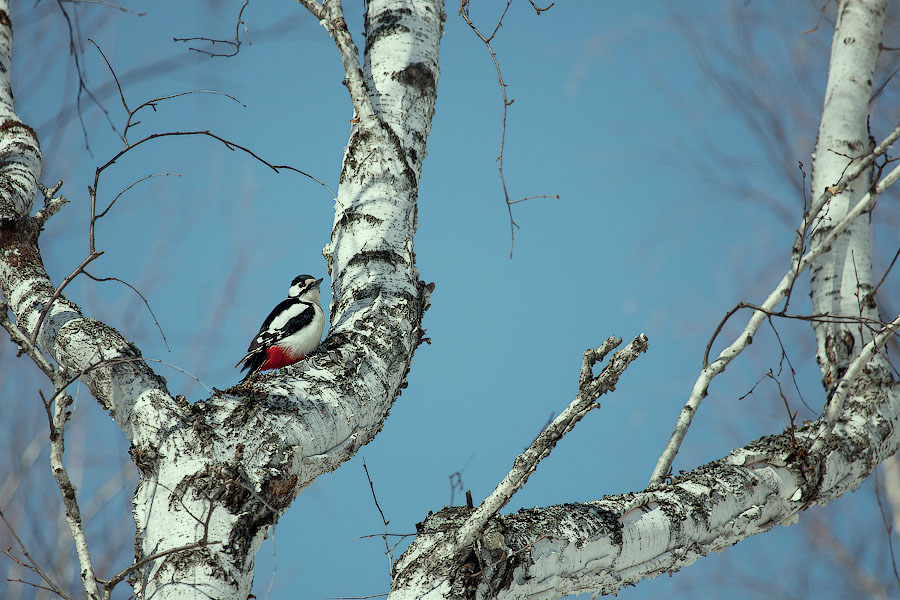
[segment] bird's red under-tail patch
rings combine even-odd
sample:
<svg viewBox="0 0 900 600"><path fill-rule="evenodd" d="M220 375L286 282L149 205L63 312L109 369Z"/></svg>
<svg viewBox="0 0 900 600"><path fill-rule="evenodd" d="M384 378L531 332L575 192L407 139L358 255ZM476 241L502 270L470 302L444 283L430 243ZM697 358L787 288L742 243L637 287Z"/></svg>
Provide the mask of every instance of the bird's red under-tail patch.
<svg viewBox="0 0 900 600"><path fill-rule="evenodd" d="M290 365L298 361L303 358L303 356L295 357L291 354L286 352L278 346L274 346L266 349L266 359L259 369L261 371L275 369Z"/></svg>

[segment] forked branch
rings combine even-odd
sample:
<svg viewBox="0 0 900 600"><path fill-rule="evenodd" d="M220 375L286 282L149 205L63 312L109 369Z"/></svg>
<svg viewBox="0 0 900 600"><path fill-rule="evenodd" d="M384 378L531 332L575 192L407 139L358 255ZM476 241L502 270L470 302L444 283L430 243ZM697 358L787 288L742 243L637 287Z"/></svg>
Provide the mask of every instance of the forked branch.
<svg viewBox="0 0 900 600"><path fill-rule="evenodd" d="M633 360L648 349L648 337L641 333L623 349L615 353L607 365L598 376L593 376L593 366L604 358L613 349L621 344L621 338L608 338L600 348L585 350L577 395L567 408L545 429L523 453L517 456L509 473L458 530L454 544L454 552L461 552L470 547L483 531L486 524L511 498L525 484L532 473L536 470L538 463L549 455L557 443L591 410L599 406L595 402L601 395L614 390L619 378Z"/></svg>

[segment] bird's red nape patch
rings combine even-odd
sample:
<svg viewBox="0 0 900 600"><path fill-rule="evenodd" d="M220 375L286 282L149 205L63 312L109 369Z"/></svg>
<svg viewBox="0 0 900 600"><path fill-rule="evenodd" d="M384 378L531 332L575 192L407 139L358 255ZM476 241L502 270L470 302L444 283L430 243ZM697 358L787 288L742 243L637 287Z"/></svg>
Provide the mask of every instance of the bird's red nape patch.
<svg viewBox="0 0 900 600"><path fill-rule="evenodd" d="M279 346L274 346L266 349L266 359L259 369L261 371L275 369L287 366L299 361L301 359L305 356L294 357L292 354L284 352Z"/></svg>

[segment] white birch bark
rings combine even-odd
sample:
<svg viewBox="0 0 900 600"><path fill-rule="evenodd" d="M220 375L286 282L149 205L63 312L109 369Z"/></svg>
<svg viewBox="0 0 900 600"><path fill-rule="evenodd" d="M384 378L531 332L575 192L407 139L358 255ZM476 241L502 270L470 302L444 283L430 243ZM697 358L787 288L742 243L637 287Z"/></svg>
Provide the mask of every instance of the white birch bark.
<svg viewBox="0 0 900 600"><path fill-rule="evenodd" d="M83 316L76 304L60 296L40 328L39 344L70 376L79 375L116 420L131 443L130 453L142 476L135 498L137 570L129 575L139 597L246 599L251 589L255 552L279 516L318 475L336 468L376 435L401 389L422 333L420 325L430 292L419 278L413 250L418 184L436 96L439 45L444 21L442 2L369 1L365 66L361 69L338 3L327 4L322 24L336 40L351 76L347 78L359 122L353 128L344 161L331 244L326 249L334 288L331 329L322 351L282 375L257 378L250 386L236 386L192 406L168 392L166 385L141 359L139 351L112 328ZM32 331L55 289L43 267L37 242L41 223L30 214L40 171L40 152L35 134L14 116L9 77L11 29L5 0L0 0L0 78L0 145L6 151L0 169L0 285L21 329Z"/></svg>
<svg viewBox="0 0 900 600"><path fill-rule="evenodd" d="M812 197L818 197L839 180L854 158L861 158L872 151L874 146L868 127L868 106L885 13L886 1L845 1L839 5L827 85L812 169ZM872 240L872 214L868 209L864 215L856 219L813 264L810 269L812 313L855 317L876 323L881 320L874 300L867 295L872 291L871 248ZM868 325L826 322L812 324L818 340L817 359L823 372L823 383L828 393L832 392L853 358L874 334ZM814 221L811 245L814 249L830 230L871 187L873 174L871 166L829 202ZM874 362L882 369L889 368L885 360L881 356Z"/></svg>

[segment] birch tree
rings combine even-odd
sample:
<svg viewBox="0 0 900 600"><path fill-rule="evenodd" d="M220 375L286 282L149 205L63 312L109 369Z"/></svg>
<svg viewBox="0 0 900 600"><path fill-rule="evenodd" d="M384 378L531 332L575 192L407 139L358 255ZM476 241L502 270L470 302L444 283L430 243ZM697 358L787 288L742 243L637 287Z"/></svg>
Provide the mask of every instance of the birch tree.
<svg viewBox="0 0 900 600"><path fill-rule="evenodd" d="M43 226L67 204L59 185L41 185L41 152L35 132L17 117L10 84L12 32L7 1L0 0L0 144L5 158L0 164L0 284L4 300L0 321L14 345L43 371L55 391L44 399L50 431L52 473L59 488L87 598L106 598L126 580L138 597L244 599L251 593L255 553L280 517L318 476L338 468L378 434L406 382L415 350L424 339L423 318L433 289L417 271L414 248L419 184L438 86L440 42L446 17L441 0L372 0L367 5L362 60L339 1L299 0L317 18L339 54L354 115L334 205L332 237L325 250L333 292L328 335L316 354L281 373L256 377L191 404L169 387L135 345L108 324L86 315L65 288L99 252L92 245L84 263L69 276L46 273L38 243ZM873 143L868 130L869 100L886 7L886 0L839 1L827 88L813 164L812 202L799 225L791 256L784 256L784 275L767 298L748 303L728 318L748 318L741 332L717 354L709 353L646 489L587 502L499 513L555 445L612 391L631 363L653 347L643 333L626 342L614 335L584 353L575 398L515 460L508 474L482 502L424 516L413 542L392 568L390 598L556 598L575 593L612 593L648 578L682 569L703 556L802 517L803 510L833 501L856 487L900 447L900 401L884 346L900 325L900 317L881 319L873 293L870 236L874 203L900 175L887 159L900 129ZM766 318L784 316L796 280L810 270L814 326L824 387L816 392L821 417L753 442L694 470L673 477L670 466L711 383L748 346ZM65 433L74 382L85 385L122 430L141 478L135 497L135 557L131 567L118 573L97 573L81 519L78 495L64 467ZM125 151L151 139L125 140ZM101 209L92 204L91 228ZM45 586L64 595L51 580Z"/></svg>

